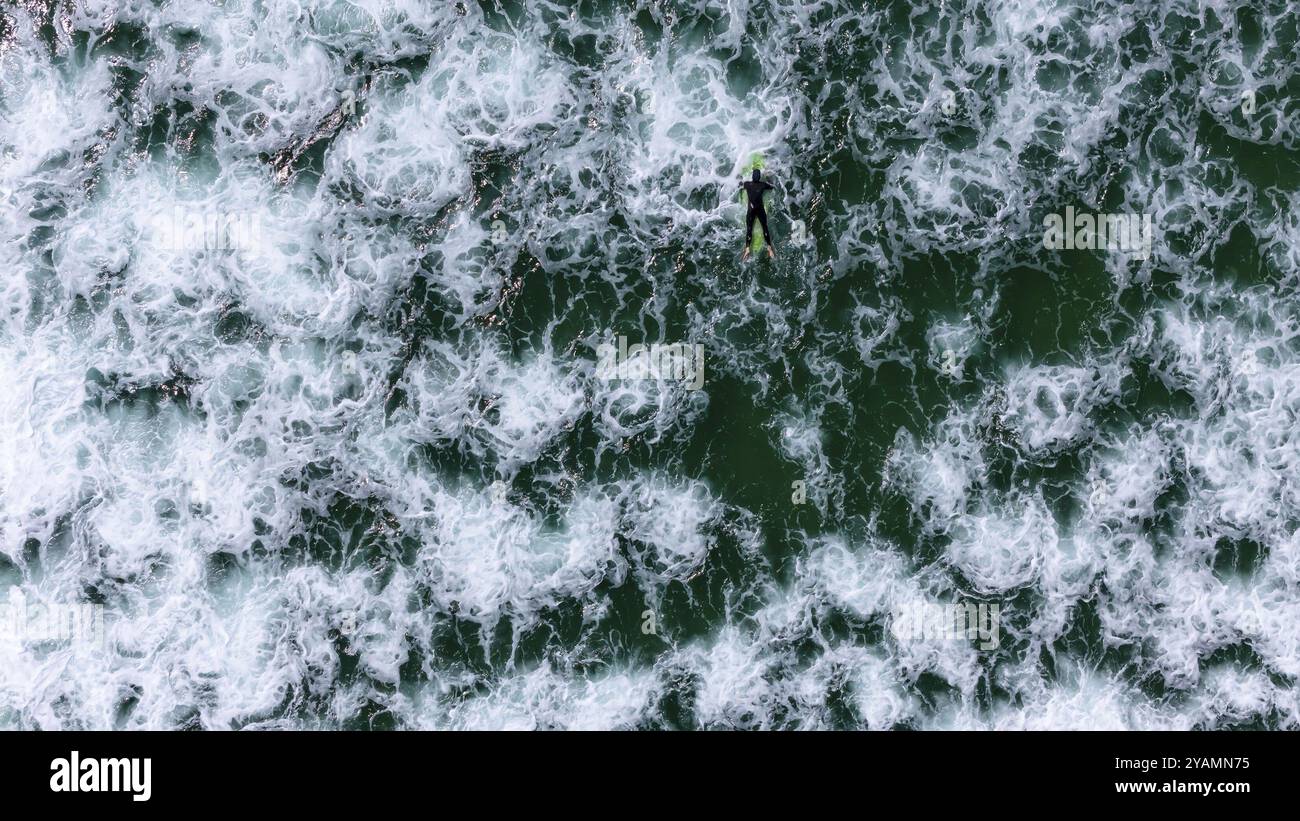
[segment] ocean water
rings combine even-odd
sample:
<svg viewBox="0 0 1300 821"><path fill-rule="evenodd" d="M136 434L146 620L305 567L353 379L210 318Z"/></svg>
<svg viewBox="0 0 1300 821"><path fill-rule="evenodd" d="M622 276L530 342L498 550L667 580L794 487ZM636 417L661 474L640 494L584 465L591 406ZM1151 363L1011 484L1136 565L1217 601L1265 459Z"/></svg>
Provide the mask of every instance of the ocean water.
<svg viewBox="0 0 1300 821"><path fill-rule="evenodd" d="M0 728L36 729L485 728L1297 728L1300 718L1300 7L1283 0L681 1L16 0L0 9ZM770 211L777 258L740 261L739 171L758 152L779 195ZM1046 224L1069 213L1133 218L1132 242L1050 244ZM979 617L940 629L955 607Z"/></svg>

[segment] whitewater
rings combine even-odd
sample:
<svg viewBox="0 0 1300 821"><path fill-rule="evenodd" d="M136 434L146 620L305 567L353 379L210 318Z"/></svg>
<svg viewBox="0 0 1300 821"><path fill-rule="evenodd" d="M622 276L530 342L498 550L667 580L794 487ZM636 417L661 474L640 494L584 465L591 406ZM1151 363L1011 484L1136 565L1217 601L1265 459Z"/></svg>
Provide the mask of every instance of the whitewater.
<svg viewBox="0 0 1300 821"><path fill-rule="evenodd" d="M1298 729L1300 706L1300 7L1284 0L870 0L522 0L16 0L0 9L0 729ZM771 209L776 258L741 261L740 173L757 153L780 196ZM1044 237L1073 229L1077 215L1144 234L1140 244Z"/></svg>

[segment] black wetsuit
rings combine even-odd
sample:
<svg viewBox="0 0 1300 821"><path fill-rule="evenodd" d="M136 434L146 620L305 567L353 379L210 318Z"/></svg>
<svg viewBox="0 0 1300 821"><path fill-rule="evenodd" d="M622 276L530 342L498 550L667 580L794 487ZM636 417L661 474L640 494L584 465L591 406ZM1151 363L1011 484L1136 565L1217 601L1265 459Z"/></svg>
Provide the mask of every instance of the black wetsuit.
<svg viewBox="0 0 1300 821"><path fill-rule="evenodd" d="M763 202L763 195L765 191L773 189L774 185L762 180L751 180L740 183L745 191L748 204L745 233L745 247L748 247L751 241L755 219L757 219L761 226L764 238L770 248L772 243Z"/></svg>

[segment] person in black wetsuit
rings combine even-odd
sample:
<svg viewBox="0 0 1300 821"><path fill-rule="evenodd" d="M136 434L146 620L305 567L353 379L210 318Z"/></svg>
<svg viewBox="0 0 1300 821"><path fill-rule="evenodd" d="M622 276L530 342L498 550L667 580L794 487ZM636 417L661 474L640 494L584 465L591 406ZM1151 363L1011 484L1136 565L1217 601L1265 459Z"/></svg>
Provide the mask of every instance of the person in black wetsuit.
<svg viewBox="0 0 1300 821"><path fill-rule="evenodd" d="M745 242L741 260L747 259L750 253L751 242L754 225L756 220L760 223L769 257L774 259L774 252L763 201L763 193L775 187L762 179L760 169L753 169L751 181L741 182L741 187L745 190L748 207L746 217Z"/></svg>

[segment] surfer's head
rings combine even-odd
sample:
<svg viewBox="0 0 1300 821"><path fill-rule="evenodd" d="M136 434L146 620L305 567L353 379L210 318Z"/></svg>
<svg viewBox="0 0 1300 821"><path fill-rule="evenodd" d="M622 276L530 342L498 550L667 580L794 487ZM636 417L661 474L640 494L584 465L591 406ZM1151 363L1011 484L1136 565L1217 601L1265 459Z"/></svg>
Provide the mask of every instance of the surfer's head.
<svg viewBox="0 0 1300 821"><path fill-rule="evenodd" d="M759 169L755 168L752 173L752 180L756 182L761 180L761 172Z"/></svg>

